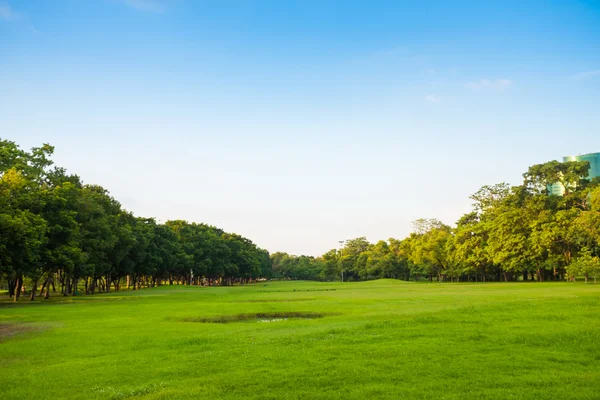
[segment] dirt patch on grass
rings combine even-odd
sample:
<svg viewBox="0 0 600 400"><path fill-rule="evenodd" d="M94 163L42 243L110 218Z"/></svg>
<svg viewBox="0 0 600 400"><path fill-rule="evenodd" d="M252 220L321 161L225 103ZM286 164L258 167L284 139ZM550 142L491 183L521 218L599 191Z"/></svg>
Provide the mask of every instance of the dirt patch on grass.
<svg viewBox="0 0 600 400"><path fill-rule="evenodd" d="M268 293L272 293L293 292L321 292L336 291L336 289L331 288L333 289L304 289L284 290L259 290L256 292Z"/></svg>
<svg viewBox="0 0 600 400"><path fill-rule="evenodd" d="M0 342L7 340L16 335L31 331L39 329L32 324L18 323L8 323L0 322Z"/></svg>
<svg viewBox="0 0 600 400"><path fill-rule="evenodd" d="M264 299L248 300L244 300L236 301L234 302L253 303L266 303L287 302L294 302L309 301L313 301L316 299L312 298L300 298L296 299Z"/></svg>
<svg viewBox="0 0 600 400"><path fill-rule="evenodd" d="M315 319L333 315L337 315L338 314L313 312L263 312L261 313L249 313L229 315L223 315L207 317L200 317L196 318L194 317L182 319L186 322L217 323L252 322L250 321L263 322L281 321L291 319Z"/></svg>

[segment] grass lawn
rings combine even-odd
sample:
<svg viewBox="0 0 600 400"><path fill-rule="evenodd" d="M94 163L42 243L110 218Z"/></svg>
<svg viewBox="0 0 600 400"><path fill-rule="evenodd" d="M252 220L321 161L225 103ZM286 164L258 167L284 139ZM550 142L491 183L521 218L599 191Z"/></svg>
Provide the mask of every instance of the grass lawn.
<svg viewBox="0 0 600 400"><path fill-rule="evenodd" d="M600 399L600 285L559 283L429 284L382 280L357 283L277 282L235 287L199 287L167 286L139 291L36 301L21 300L19 304L0 303L0 399L227 399L367 399L372 398L459 399Z"/></svg>

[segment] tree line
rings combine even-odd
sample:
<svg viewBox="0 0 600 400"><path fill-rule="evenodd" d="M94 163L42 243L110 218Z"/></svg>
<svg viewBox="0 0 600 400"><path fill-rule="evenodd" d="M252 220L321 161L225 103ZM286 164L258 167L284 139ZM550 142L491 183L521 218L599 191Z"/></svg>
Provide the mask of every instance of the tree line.
<svg viewBox="0 0 600 400"><path fill-rule="evenodd" d="M590 277L600 276L600 178L588 179L590 165L588 161L552 162L531 166L523 176L523 184L512 187L505 183L483 187L470 197L473 201L473 210L461 217L453 228L435 219L421 219L414 222L413 231L407 238L370 243L363 237L345 241L341 249L333 249L319 257L295 256L279 252L271 255L274 277L293 279L341 280L363 280L384 278L456 281L574 280L580 276L587 282ZM552 195L552 185L560 185L564 195Z"/></svg>
<svg viewBox="0 0 600 400"><path fill-rule="evenodd" d="M138 217L127 211L103 187L83 183L80 178L53 164L51 157L55 149L47 144L25 151L12 141L0 139L0 283L16 301L27 284L32 301L38 294L48 298L51 290L64 295L90 294L121 289L123 285L133 289L166 284L207 285L229 285L261 278L323 280L363 280L389 278L408 280L453 281L573 280L577 277L596 279L600 274L600 178L588 179L590 164L586 162L552 162L531 166L524 175L522 184L512 187L505 183L483 187L471 197L474 207L451 227L435 219L421 219L414 222L413 231L408 237L371 243L364 237L344 241L342 249L333 249L318 257L289 255L281 252L270 254L242 236L206 224L175 220L162 224L151 218ZM563 195L552 195L551 185L560 185Z"/></svg>
<svg viewBox="0 0 600 400"><path fill-rule="evenodd" d="M37 294L49 298L51 289L64 295L89 294L121 289L123 284L132 289L165 284L229 285L271 275L271 261L268 252L240 235L226 232L213 226L177 220L162 224L151 218L138 217L127 211L103 188L97 185L84 184L80 178L53 164L51 157L55 149L47 144L25 151L12 141L0 139L0 285L6 287L9 295L17 302L25 283L30 288L29 296L33 300Z"/></svg>

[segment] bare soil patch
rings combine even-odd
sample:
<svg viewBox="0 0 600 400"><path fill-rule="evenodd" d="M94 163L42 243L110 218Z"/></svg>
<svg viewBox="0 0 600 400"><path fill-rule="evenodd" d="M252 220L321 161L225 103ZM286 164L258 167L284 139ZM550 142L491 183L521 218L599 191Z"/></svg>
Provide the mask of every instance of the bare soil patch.
<svg viewBox="0 0 600 400"><path fill-rule="evenodd" d="M243 300L237 301L235 302L252 303L267 303L288 302L294 302L309 301L313 301L316 299L312 298L300 298L296 299L263 299L247 300Z"/></svg>
<svg viewBox="0 0 600 400"><path fill-rule="evenodd" d="M223 315L207 317L197 317L199 318L192 317L183 319L184 322L218 323L228 323L241 322L258 321L260 322L277 320L300 319L313 319L322 318L327 316L336 315L329 313L307 312L263 312L261 313L251 313L228 315Z"/></svg>
<svg viewBox="0 0 600 400"><path fill-rule="evenodd" d="M32 331L38 328L31 324L19 323L10 323L0 322L0 342L7 340L12 337L18 334L27 332Z"/></svg>

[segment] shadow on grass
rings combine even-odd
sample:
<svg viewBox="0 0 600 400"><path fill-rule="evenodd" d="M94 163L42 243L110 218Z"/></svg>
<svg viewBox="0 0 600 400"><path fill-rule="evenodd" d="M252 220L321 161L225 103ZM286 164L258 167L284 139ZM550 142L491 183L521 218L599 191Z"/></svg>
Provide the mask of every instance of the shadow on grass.
<svg viewBox="0 0 600 400"><path fill-rule="evenodd" d="M309 301L313 301L317 299L313 298L299 298L297 299L264 299L246 300L242 300L230 301L233 303L268 303L287 302L294 302Z"/></svg>
<svg viewBox="0 0 600 400"><path fill-rule="evenodd" d="M315 319L340 314L330 313L306 312L262 312L260 313L249 313L229 315L223 315L207 317L191 317L182 319L183 322L217 323L225 324L226 323L257 321L264 322L268 321L294 319Z"/></svg>

